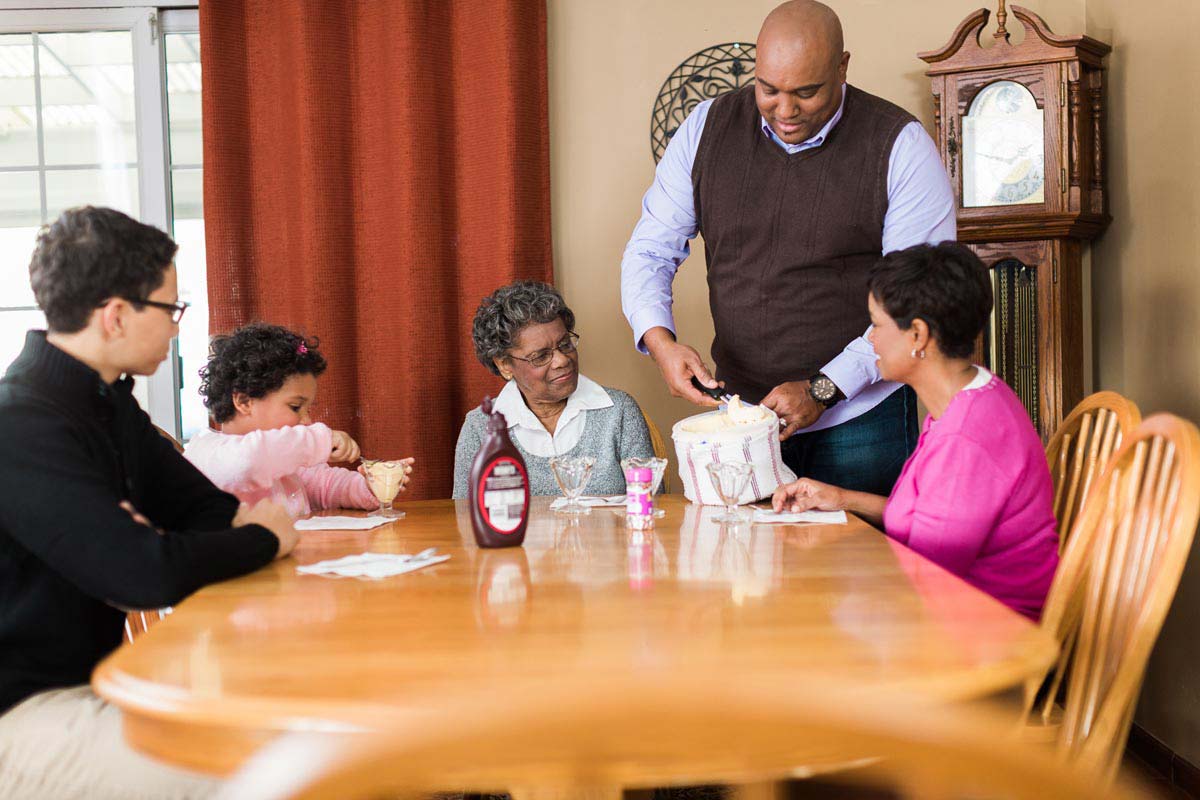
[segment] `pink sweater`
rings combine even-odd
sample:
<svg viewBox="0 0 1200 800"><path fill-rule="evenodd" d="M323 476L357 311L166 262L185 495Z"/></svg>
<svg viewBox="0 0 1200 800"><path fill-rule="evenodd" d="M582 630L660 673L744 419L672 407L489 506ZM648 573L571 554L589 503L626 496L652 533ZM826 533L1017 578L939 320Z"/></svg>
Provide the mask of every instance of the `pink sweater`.
<svg viewBox="0 0 1200 800"><path fill-rule="evenodd" d="M1042 445L1018 397L1004 382L992 375L984 385L957 393L940 419L927 418L915 451L904 466L885 508L884 521L886 534L1031 619L1038 620L1058 561L1058 540L1052 508L1053 488Z"/></svg>
<svg viewBox="0 0 1200 800"><path fill-rule="evenodd" d="M235 435L208 430L196 434L185 447L185 456L218 487L251 504L267 498L283 503L294 518L306 516L313 511L331 508L375 509L379 504L361 474L348 469L331 467L326 464L332 449L332 432L325 424L317 423L306 426L294 426Z"/></svg>

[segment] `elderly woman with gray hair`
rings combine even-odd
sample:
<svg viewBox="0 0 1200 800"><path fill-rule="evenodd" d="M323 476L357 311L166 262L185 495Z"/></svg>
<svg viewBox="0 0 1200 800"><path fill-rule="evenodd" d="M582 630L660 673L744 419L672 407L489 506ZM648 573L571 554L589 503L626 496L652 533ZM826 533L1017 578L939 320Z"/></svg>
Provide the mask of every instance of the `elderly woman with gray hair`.
<svg viewBox="0 0 1200 800"><path fill-rule="evenodd" d="M549 466L550 457L565 455L590 455L596 462L585 490L588 494L609 495L625 493L625 480L619 463L622 458L654 456L649 431L639 406L628 393L599 385L579 373L578 334L574 332L575 316L554 287L535 281L518 281L496 290L482 301L473 320L473 343L479 361L508 382L495 400L494 409L504 414L512 440L526 461L532 495L552 495L560 493ZM458 500L467 497L470 467L485 432L485 417L478 407L467 414L456 445L453 497Z"/></svg>

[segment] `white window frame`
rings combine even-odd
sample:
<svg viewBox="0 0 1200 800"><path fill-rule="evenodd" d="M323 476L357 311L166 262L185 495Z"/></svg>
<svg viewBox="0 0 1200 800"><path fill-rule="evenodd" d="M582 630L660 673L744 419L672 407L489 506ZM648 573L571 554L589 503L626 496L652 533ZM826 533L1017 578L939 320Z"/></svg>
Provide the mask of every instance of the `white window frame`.
<svg viewBox="0 0 1200 800"><path fill-rule="evenodd" d="M194 0L187 2L132 0L115 9L113 0L43 0L35 5L27 1L0 0L0 34L83 32L110 30L129 30L132 40L139 182L139 216L141 221L168 232L172 228L164 32L189 32L198 30L198 14ZM153 422L179 439L182 435L178 341L172 340L168 359L144 382L145 392L136 392ZM181 6L192 6L185 9L173 10ZM172 7L161 12L159 7Z"/></svg>

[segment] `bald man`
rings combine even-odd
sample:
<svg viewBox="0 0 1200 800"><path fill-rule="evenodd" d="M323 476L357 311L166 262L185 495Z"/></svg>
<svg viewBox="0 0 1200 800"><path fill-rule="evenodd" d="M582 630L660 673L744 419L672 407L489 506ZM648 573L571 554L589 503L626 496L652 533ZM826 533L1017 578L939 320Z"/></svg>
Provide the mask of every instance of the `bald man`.
<svg viewBox="0 0 1200 800"><path fill-rule="evenodd" d="M672 394L704 406L717 404L691 385L692 378L773 408L783 421L783 458L799 476L887 496L917 439L916 404L912 389L881 380L869 342L866 281L869 268L886 252L955 238L955 206L950 184L931 138L911 113L845 83L850 54L844 50L841 23L831 8L813 0L793 0L773 10L759 31L755 83L698 105L676 132L658 166L622 261L622 303L638 349L653 356ZM677 340L672 310L672 283L696 233L704 235L710 305L715 331L711 353L716 366L715 379L696 350Z"/></svg>

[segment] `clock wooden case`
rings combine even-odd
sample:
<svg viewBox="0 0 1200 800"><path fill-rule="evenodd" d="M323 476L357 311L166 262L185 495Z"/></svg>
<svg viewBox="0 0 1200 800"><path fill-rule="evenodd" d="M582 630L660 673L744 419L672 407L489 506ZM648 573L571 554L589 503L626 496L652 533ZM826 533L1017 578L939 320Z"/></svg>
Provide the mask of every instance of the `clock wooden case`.
<svg viewBox="0 0 1200 800"><path fill-rule="evenodd" d="M927 63L934 103L935 137L958 202L958 239L973 248L993 270L997 310L976 356L1016 389L1043 437L1047 437L1083 395L1083 305L1082 264L1088 242L1103 231L1110 220L1105 187L1105 92L1103 60L1111 47L1087 36L1058 37L1038 15L1015 5L1011 13L1024 28L1023 41L1013 44L1004 0L1000 0L995 33L989 47L981 38L991 13L982 7L961 22L944 48L918 54Z"/></svg>

